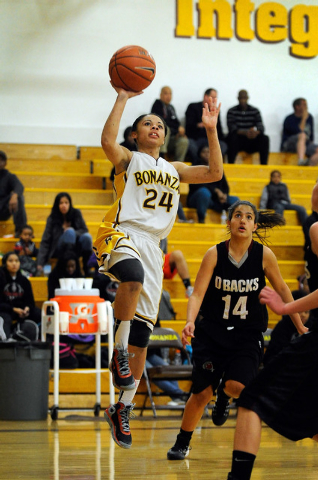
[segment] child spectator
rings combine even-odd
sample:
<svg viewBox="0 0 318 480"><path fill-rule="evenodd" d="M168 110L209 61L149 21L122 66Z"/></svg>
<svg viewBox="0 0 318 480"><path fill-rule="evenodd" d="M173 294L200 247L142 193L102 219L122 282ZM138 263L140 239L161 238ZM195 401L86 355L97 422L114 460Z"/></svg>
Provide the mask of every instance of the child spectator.
<svg viewBox="0 0 318 480"><path fill-rule="evenodd" d="M35 276L37 271L36 262L34 259L38 256L38 250L35 244L32 240L34 236L33 228L29 225L24 225L21 229L19 236L20 237L19 241L15 244L14 251L18 254L20 261L20 266L22 274L28 277Z"/></svg>
<svg viewBox="0 0 318 480"><path fill-rule="evenodd" d="M284 210L295 210L297 213L300 222L303 227L305 221L307 217L307 213L305 208L300 205L292 204L288 188L286 184L281 182L282 176L281 172L277 170L273 170L270 175L270 183L264 187L261 197L260 204L260 209L273 209L277 213L283 215Z"/></svg>
<svg viewBox="0 0 318 480"><path fill-rule="evenodd" d="M14 251L10 251L3 256L2 261L2 267L0 267L0 317L4 319L3 326L6 337L10 338L15 323L23 323L25 319L32 319L36 324L40 325L41 321L41 310L35 304L32 288L30 281L21 273L19 256Z"/></svg>

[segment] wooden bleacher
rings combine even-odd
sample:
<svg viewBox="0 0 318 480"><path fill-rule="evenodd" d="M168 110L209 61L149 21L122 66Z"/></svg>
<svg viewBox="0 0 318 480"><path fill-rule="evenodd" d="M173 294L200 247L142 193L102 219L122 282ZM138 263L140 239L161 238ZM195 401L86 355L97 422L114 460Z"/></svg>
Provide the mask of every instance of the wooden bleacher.
<svg viewBox="0 0 318 480"><path fill-rule="evenodd" d="M68 145L39 145L7 144L1 143L0 148L8 154L8 169L19 176L25 187L25 198L28 221L33 227L35 232L35 243L39 246L47 217L51 210L55 196L64 189L70 193L74 206L81 209L90 232L94 238L100 221L113 202L113 194L108 180L112 166L105 156L101 147L79 147ZM317 178L317 171L315 167L298 167L295 155L290 154L270 153L268 166L259 165L258 155L240 155L234 165L225 164L224 169L231 189L231 193L252 202L258 206L262 189L269 181L270 172L277 167L282 173L283 181L288 184L293 202L303 205L311 213L311 192ZM169 237L168 247L169 251L180 249L184 254L189 266L193 283L203 256L209 247L226 238L226 228L220 224L220 215L209 210L205 224L188 224L176 222ZM297 276L304 272L303 252L304 236L295 211L285 212L286 226L277 228L270 232L269 245L277 256L284 279L292 290L297 288ZM85 375L79 386L75 376L61 373L61 406L76 404L82 393L86 402L94 404L95 383L93 374ZM164 280L164 288L170 292L173 306L177 314L176 321L161 322L163 326L171 326L181 334L186 316L187 303L183 284L178 276L171 280ZM0 222L0 252L4 253L12 249L17 239L3 237L14 233L13 221ZM31 279L36 301L39 306L47 299L47 280L44 276ZM108 390L108 370L102 374L102 393L107 396ZM197 222L196 210L184 207L185 215ZM186 206L187 185L182 184L181 193L182 204ZM273 327L279 318L270 311L270 326ZM53 382L49 382L51 390ZM63 393L68 394L64 399Z"/></svg>

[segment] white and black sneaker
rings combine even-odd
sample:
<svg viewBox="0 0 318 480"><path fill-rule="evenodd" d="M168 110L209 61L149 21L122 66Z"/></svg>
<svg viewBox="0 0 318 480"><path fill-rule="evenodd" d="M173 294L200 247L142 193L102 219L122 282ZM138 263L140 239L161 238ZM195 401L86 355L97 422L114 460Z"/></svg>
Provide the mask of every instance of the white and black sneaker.
<svg viewBox="0 0 318 480"><path fill-rule="evenodd" d="M184 447L184 448L179 445L176 443L167 453L167 459L170 460L182 460L186 458L189 454L190 448L190 446Z"/></svg>

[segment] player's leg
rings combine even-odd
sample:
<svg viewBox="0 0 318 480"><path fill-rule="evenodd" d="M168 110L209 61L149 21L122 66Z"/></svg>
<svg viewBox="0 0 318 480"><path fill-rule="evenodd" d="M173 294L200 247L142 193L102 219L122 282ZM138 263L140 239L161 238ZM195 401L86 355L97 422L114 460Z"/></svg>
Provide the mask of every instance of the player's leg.
<svg viewBox="0 0 318 480"><path fill-rule="evenodd" d="M203 414L206 406L211 400L213 395L211 386L209 386L199 393L192 393L186 404L182 420L180 431L176 439L174 446L168 451L167 456L168 460L183 460L188 455L190 447L190 443L193 433Z"/></svg>
<svg viewBox="0 0 318 480"><path fill-rule="evenodd" d="M147 348L151 331L147 323L136 320L134 320L131 327L129 337L129 345L130 367L134 384L133 388L122 390L119 395L119 399L117 403L107 408L104 414L106 420L110 426L114 441L121 447L127 449L131 447L132 442L129 421L134 405L133 400L139 385L143 372L146 358Z"/></svg>
<svg viewBox="0 0 318 480"><path fill-rule="evenodd" d="M232 455L232 463L231 472L229 473L228 480L249 480L252 472L255 459L260 445L261 435L261 421L258 415L254 412L239 406L234 440L234 447Z"/></svg>
<svg viewBox="0 0 318 480"><path fill-rule="evenodd" d="M113 357L110 366L112 372L114 385L121 390L133 390L135 387L135 381L129 364L128 341L130 330L130 322L134 317L140 293L141 292L144 279L144 272L141 262L134 258L123 260L110 267L109 272L121 282L116 293L114 305L115 328Z"/></svg>

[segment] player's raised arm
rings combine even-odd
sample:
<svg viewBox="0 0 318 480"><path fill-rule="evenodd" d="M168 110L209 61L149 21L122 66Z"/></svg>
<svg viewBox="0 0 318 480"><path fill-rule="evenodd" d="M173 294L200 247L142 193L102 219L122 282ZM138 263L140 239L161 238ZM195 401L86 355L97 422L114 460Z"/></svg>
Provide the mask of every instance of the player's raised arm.
<svg viewBox="0 0 318 480"><path fill-rule="evenodd" d="M221 180L223 173L223 160L217 133L217 122L221 104L217 105L217 98L215 94L214 96L209 97L209 101L204 105L202 115L202 121L206 130L210 153L208 165L188 166L181 162L175 162L173 163L179 174L181 182L188 183L209 183Z"/></svg>
<svg viewBox="0 0 318 480"><path fill-rule="evenodd" d="M119 88L113 87L118 94L114 105L107 119L102 132L101 141L102 147L108 158L113 164L116 167L123 166L122 170L126 168L132 156L132 152L119 144L117 141L120 123L126 104L129 98L139 95L141 92L130 92ZM116 168L116 173L120 173L119 172Z"/></svg>

